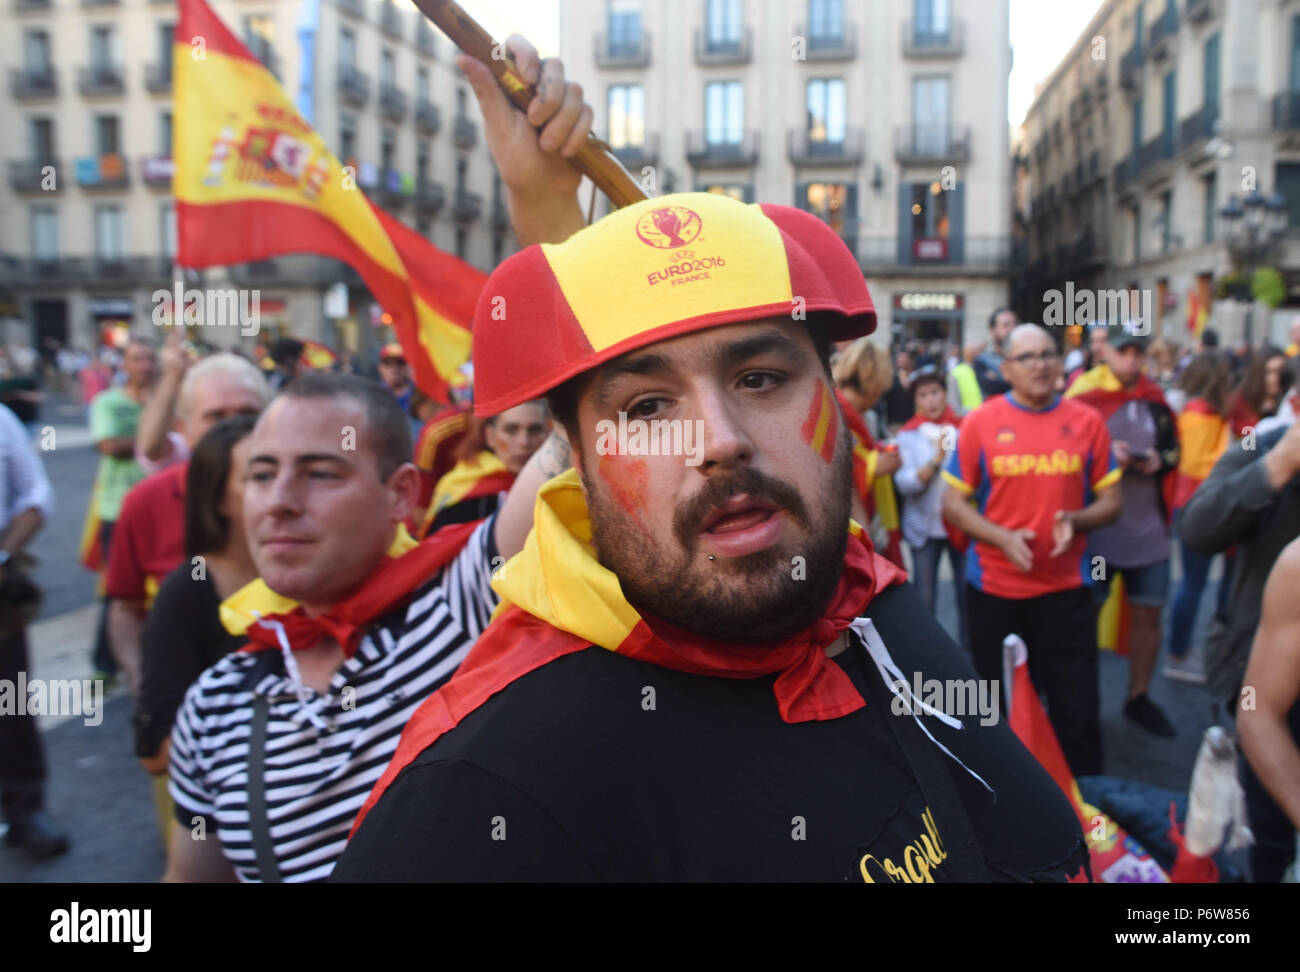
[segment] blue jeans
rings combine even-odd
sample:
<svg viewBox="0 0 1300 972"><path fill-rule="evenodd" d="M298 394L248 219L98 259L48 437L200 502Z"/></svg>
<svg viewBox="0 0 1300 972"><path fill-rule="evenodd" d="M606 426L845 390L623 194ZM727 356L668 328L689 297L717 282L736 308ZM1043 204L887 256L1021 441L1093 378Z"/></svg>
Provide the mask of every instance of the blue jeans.
<svg viewBox="0 0 1300 972"><path fill-rule="evenodd" d="M937 596L937 576L941 559L946 549L953 576L961 645L969 654L969 647L966 620L966 584L964 572L965 555L959 551L945 538L931 538L922 546L908 545L912 554L913 563L912 580L924 605L934 615Z"/></svg>
<svg viewBox="0 0 1300 972"><path fill-rule="evenodd" d="M1193 630L1203 592L1208 582L1208 575L1215 555L1205 555L1189 548L1180 539L1179 546L1182 569L1182 576L1173 601L1170 620L1169 654L1176 659L1185 658L1190 649ZM1230 586L1232 559L1225 557L1223 575L1220 581L1217 602L1217 611L1223 611Z"/></svg>

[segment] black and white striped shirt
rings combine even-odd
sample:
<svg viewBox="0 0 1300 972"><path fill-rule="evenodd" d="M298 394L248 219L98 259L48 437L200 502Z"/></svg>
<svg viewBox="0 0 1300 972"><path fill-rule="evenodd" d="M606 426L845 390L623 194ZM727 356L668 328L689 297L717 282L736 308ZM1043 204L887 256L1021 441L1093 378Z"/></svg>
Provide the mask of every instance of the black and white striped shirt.
<svg viewBox="0 0 1300 972"><path fill-rule="evenodd" d="M403 728L415 709L451 676L488 623L497 599L488 582L496 551L493 539L494 515L474 530L464 550L404 605L368 627L354 655L336 672L325 696L306 688L308 706L316 720L303 711L296 684L287 674L280 651L232 652L204 673L188 691L173 728L170 759L171 791L180 825L193 831L203 817L206 839L217 839L241 881L261 881L249 824L248 763L255 694L268 698L265 753L265 800L273 853L283 882L325 880L342 852L355 816L394 753Z"/></svg>

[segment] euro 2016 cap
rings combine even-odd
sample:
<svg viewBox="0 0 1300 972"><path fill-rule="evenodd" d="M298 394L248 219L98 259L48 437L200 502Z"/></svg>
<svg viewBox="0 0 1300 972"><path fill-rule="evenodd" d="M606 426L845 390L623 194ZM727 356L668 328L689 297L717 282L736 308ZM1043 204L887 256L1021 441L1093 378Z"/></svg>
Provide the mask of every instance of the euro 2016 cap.
<svg viewBox="0 0 1300 972"><path fill-rule="evenodd" d="M819 218L795 208L772 204L746 204L716 193L685 193L657 197L620 209L558 244L533 245L510 257L495 270L484 286L473 320L476 414L487 417L541 396L575 376L630 351L683 334L725 324L805 312L830 314L829 340L843 341L871 333L876 327L876 313L860 267L842 239Z"/></svg>

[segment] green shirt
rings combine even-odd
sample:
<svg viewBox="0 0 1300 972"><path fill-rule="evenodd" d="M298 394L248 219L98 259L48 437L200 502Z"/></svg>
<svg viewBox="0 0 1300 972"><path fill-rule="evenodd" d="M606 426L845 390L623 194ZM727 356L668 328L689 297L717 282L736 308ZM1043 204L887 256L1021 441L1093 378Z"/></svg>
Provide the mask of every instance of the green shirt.
<svg viewBox="0 0 1300 972"><path fill-rule="evenodd" d="M131 398L122 388L110 388L98 394L90 403L89 422L91 436L96 443L112 438L135 438L143 405ZM124 497L131 487L145 477L145 472L134 459L103 455L100 460L96 480L98 503L97 513L102 522L115 522L118 518Z"/></svg>

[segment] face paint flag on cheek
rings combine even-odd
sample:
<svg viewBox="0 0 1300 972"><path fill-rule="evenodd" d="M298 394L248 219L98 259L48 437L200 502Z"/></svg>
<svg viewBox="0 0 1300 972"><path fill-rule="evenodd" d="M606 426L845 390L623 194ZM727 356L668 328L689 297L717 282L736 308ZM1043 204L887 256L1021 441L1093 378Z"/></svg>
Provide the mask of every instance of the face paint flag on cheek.
<svg viewBox="0 0 1300 972"><path fill-rule="evenodd" d="M838 408L825 382L818 381L809 408L807 417L801 429L801 434L804 441L828 463L833 459L838 430Z"/></svg>

